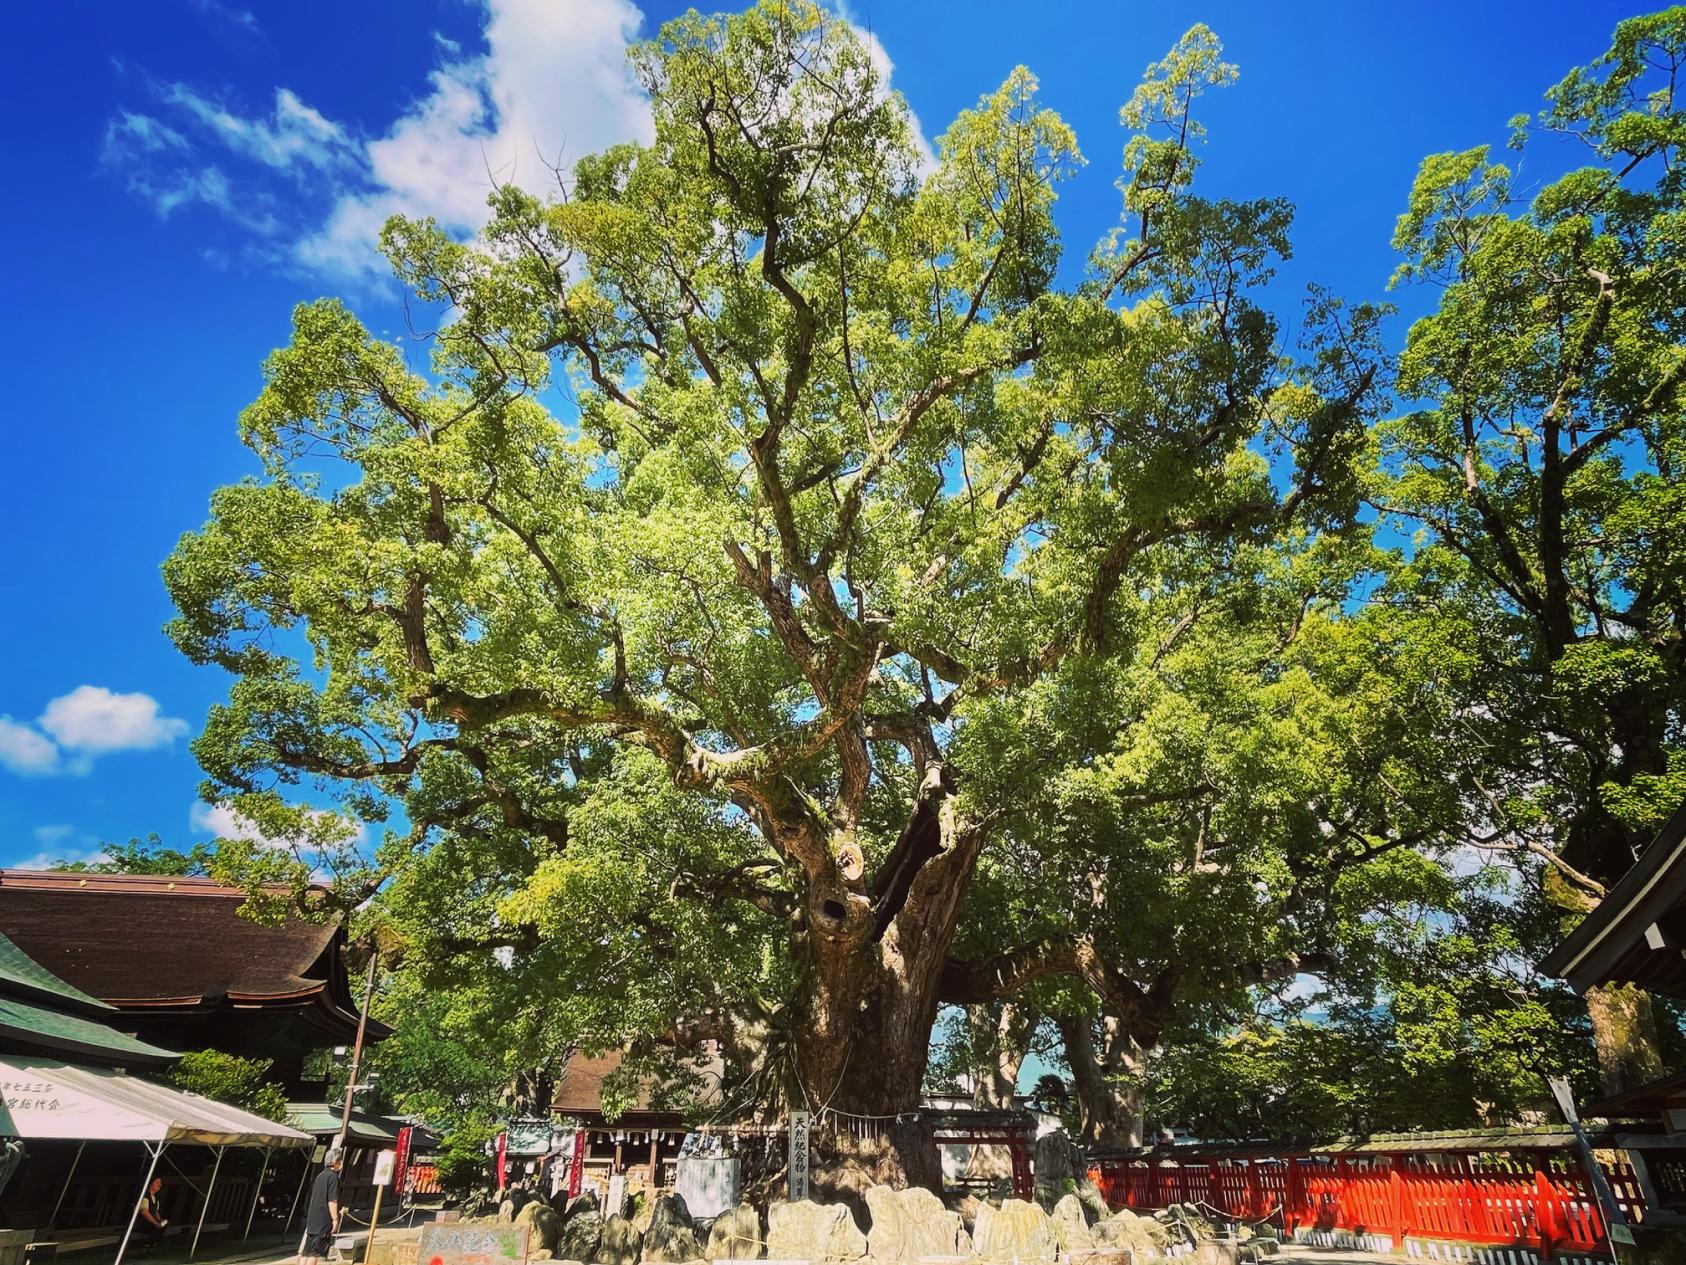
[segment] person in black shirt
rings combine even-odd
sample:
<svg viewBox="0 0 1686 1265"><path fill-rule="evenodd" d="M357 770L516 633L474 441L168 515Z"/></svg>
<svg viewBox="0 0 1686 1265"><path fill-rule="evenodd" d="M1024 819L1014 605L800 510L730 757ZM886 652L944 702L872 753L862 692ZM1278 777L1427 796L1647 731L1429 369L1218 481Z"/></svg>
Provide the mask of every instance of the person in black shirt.
<svg viewBox="0 0 1686 1265"><path fill-rule="evenodd" d="M327 1153L322 1171L317 1175L312 1186L299 1258L299 1265L319 1265L320 1259L330 1251L334 1234L338 1231L340 1220L339 1187L343 1154L336 1147Z"/></svg>
<svg viewBox="0 0 1686 1265"><path fill-rule="evenodd" d="M168 1223L162 1216L160 1194L163 1183L162 1179L155 1177L150 1183L144 1196L137 1228L141 1233L140 1250L137 1254L150 1254L162 1240Z"/></svg>

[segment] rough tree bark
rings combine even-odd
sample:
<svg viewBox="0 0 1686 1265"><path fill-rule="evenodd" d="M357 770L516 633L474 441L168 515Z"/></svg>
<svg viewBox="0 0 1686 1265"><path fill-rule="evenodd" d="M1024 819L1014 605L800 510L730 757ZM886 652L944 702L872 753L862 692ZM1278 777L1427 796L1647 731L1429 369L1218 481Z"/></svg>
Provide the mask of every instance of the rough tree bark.
<svg viewBox="0 0 1686 1265"><path fill-rule="evenodd" d="M1604 1093L1613 1095L1658 1079L1664 1074L1652 1001L1648 993L1634 986L1610 984L1590 989L1585 998L1591 1023Z"/></svg>
<svg viewBox="0 0 1686 1265"><path fill-rule="evenodd" d="M1007 1109L1013 1106L1019 1076L1036 1023L1036 1016L1019 1003L1007 1000L993 1013L990 1007L975 1003L966 1007L967 1023L974 1057L972 1106L978 1110Z"/></svg>
<svg viewBox="0 0 1686 1265"><path fill-rule="evenodd" d="M1144 1130L1144 1104L1140 1078L1147 1052L1123 1022L1112 1016L1092 1017L1061 1015L1054 1020L1062 1038L1079 1105L1080 1143L1085 1147L1132 1147L1142 1145Z"/></svg>

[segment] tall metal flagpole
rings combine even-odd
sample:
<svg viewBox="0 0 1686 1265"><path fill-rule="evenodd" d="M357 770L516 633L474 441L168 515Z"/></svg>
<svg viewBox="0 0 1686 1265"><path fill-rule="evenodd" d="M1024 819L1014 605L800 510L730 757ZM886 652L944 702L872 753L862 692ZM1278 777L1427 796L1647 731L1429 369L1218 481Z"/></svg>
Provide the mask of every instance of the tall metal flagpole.
<svg viewBox="0 0 1686 1265"><path fill-rule="evenodd" d="M366 982L366 986L358 1023L343 1106L341 1126L334 1145L336 1149L343 1149L348 1135L355 1090L358 1078L368 1016L377 972L379 953L378 948L372 948Z"/></svg>

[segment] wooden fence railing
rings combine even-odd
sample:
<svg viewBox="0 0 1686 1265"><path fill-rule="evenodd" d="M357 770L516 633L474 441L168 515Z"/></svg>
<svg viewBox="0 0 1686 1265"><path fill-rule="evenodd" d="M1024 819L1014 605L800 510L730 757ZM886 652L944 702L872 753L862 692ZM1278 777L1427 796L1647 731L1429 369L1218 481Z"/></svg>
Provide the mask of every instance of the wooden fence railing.
<svg viewBox="0 0 1686 1265"><path fill-rule="evenodd" d="M1202 1205L1224 1216L1242 1220L1275 1220L1289 1237L1301 1230L1387 1236L1398 1251L1412 1238L1534 1249L1544 1260L1563 1252L1608 1253L1605 1223L1580 1161L1563 1153L1516 1154L1307 1156L1238 1159L1179 1156L1172 1164L1156 1160L1102 1159L1089 1172L1113 1207L1147 1211L1175 1204ZM1602 1166L1618 1204L1629 1222L1644 1221L1644 1198L1632 1166L1619 1161Z"/></svg>

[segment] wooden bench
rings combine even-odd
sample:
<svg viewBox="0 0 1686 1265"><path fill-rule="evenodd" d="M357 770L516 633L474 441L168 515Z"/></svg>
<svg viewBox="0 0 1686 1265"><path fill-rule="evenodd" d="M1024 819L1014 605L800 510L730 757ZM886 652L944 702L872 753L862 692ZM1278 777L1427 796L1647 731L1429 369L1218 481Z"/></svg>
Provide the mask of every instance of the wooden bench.
<svg viewBox="0 0 1686 1265"><path fill-rule="evenodd" d="M114 1247L122 1241L126 1226L90 1227L62 1232L30 1242L26 1249L26 1260L32 1263L53 1260L76 1253L107 1247ZM165 1227L163 1237L170 1238L179 1235L192 1236L194 1224L173 1223ZM207 1222L204 1227L205 1234L229 1229L232 1223L219 1223ZM134 1253L143 1236L137 1227L129 1252Z"/></svg>
<svg viewBox="0 0 1686 1265"><path fill-rule="evenodd" d="M91 1227L85 1229L60 1233L32 1241L26 1248L26 1260L32 1263L44 1261L51 1261L72 1253L116 1245L121 1241L123 1227Z"/></svg>

